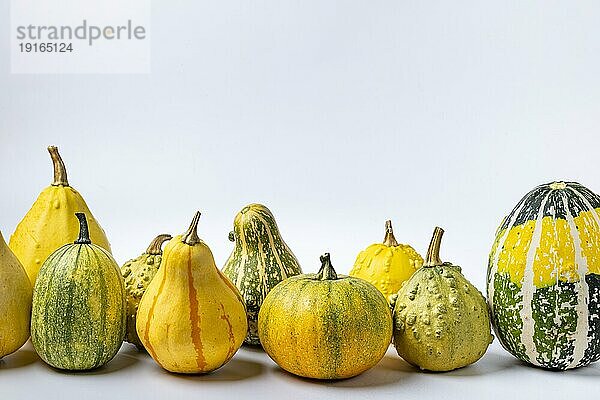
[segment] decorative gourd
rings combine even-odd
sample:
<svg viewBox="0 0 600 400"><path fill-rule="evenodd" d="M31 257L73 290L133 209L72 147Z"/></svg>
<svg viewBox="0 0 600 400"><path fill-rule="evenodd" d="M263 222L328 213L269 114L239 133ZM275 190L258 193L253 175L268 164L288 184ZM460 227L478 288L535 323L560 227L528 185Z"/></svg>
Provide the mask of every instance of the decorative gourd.
<svg viewBox="0 0 600 400"><path fill-rule="evenodd" d="M87 370L102 366L113 358L121 346L125 333L126 306L123 280L118 266L108 251L90 241L85 213L75 213L80 223L80 237L72 244L64 245L51 254L41 267L34 287L31 328L32 343L36 351L45 362L56 368L68 370Z"/></svg>
<svg viewBox="0 0 600 400"><path fill-rule="evenodd" d="M493 339L487 307L484 297L462 274L460 267L441 261L439 257L440 245L443 229L436 227L429 247L424 265L401 288L394 300L394 328L393 343L399 355L411 364L425 370L436 371L447 371L463 367L475 362L483 356Z"/></svg>
<svg viewBox="0 0 600 400"><path fill-rule="evenodd" d="M162 251L161 247L164 242L171 239L171 235L166 234L162 234L153 239L145 252L137 258L127 261L121 268L121 272L125 282L125 288L127 304L127 320L125 341L133 344L141 350L145 349L137 334L136 327L136 316L139 303L147 287L156 274L160 266L162 258Z"/></svg>
<svg viewBox="0 0 600 400"><path fill-rule="evenodd" d="M389 345L392 332L392 322L390 310L386 299L373 285L362 279L341 275L337 275L331 264L329 254L321 256L321 267L318 274L305 274L289 278L272 289L265 299L259 313L259 334L262 345L266 352L280 367L289 372L304 377L319 379L339 379L353 377L373 367L384 355Z"/></svg>
<svg viewBox="0 0 600 400"><path fill-rule="evenodd" d="M487 291L493 325L502 346L518 359L539 367L561 370L583 366L600 359L600 197L578 183L572 182L554 182L536 187L522 198L513 210L505 217L497 231L495 240L489 257Z"/></svg>
<svg viewBox="0 0 600 400"><path fill-rule="evenodd" d="M235 246L222 271L238 288L245 302L248 318L249 329L245 342L252 345L260 345L257 327L258 314L265 297L272 288L280 282L291 276L302 274L301 268L295 256L283 240L280 234L273 215L266 206L259 204L250 204L242 209L236 216L234 220L234 231L230 233L229 239L235 242Z"/></svg>
<svg viewBox="0 0 600 400"><path fill-rule="evenodd" d="M349 275L364 279L376 286L383 293L386 298L398 292L403 283L412 276L415 271L422 266L423 262L422 258L410 245L398 243L394 236L391 221L389 220L385 222L386 233L383 243L376 243L369 246L358 254L354 265Z"/></svg>
<svg viewBox="0 0 600 400"><path fill-rule="evenodd" d="M177 373L205 373L213 371L228 362L242 344L247 332L246 313L242 297L236 287L217 269L211 250L197 235L197 226L200 215L197 211L188 230L182 235L174 237L165 247L161 266L154 278L150 283L139 304L137 316L137 332L144 346L155 361L166 370Z"/></svg>
<svg viewBox="0 0 600 400"><path fill-rule="evenodd" d="M103 230L93 216L81 195L69 185L65 166L55 146L49 146L48 150L51 156L54 167L54 182L40 193L37 199L19 224L10 239L9 246L25 268L32 285L34 284L40 267L49 255L64 244L71 243L77 239L79 231L79 225L72 214L79 212L86 214L88 221L90 238L94 243L110 252L110 245Z"/></svg>
<svg viewBox="0 0 600 400"><path fill-rule="evenodd" d="M30 319L32 296L32 289L31 284L24 269L19 261L9 248L0 231L0 359L5 356L10 354L17 350L26 342L29 337L30 331Z"/></svg>

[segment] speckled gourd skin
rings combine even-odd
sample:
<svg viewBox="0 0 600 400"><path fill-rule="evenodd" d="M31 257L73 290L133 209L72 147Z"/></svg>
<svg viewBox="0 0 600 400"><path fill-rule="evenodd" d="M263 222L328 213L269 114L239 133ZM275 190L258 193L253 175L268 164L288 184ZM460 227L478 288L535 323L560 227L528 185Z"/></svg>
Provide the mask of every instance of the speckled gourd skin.
<svg viewBox="0 0 600 400"><path fill-rule="evenodd" d="M462 275L460 267L447 263L441 265L421 268L411 277L393 298L395 302L393 311L394 325L393 343L399 355L409 363L425 370L436 371L447 371L463 367L475 362L483 356L493 339L490 328L490 321L486 302L482 294Z"/></svg>
<svg viewBox="0 0 600 400"><path fill-rule="evenodd" d="M9 248L0 231L0 359L5 356L10 354L19 349L27 340L30 334L30 320L32 296L32 289L31 284L24 269L19 261Z"/></svg>
<svg viewBox="0 0 600 400"><path fill-rule="evenodd" d="M34 289L31 328L32 343L36 351L45 362L56 368L68 370L87 370L99 367L105 364L115 356L121 346L125 333L126 304L123 279L118 266L108 251L93 244L69 244L63 246L50 255L40 269Z"/></svg>
<svg viewBox="0 0 600 400"><path fill-rule="evenodd" d="M260 345L258 333L258 314L261 306L269 291L279 283L289 277L301 274L302 270L295 256L282 238L273 215L266 206L259 204L250 204L242 209L235 217L233 236L235 246L222 271L237 287L245 301L249 328L245 343L253 345Z"/></svg>
<svg viewBox="0 0 600 400"><path fill-rule="evenodd" d="M387 302L383 296L374 286L362 279L341 275L332 280L320 280L317 274L305 274L289 278L272 289L265 299L259 313L259 334L262 345L269 356L284 370L299 376L316 379L341 379L355 376L374 366L384 355L389 346L392 330L392 322L390 310Z"/></svg>
<svg viewBox="0 0 600 400"><path fill-rule="evenodd" d="M127 317L125 341L134 344L140 351L145 349L137 333L136 326L136 317L139 303L148 286L156 274L160 266L162 259L162 254L150 254L148 250L137 258L127 261L121 268L121 272L125 282L125 288L127 307ZM166 236L171 237L168 235L160 235L165 236L165 240L168 240Z"/></svg>
<svg viewBox="0 0 600 400"><path fill-rule="evenodd" d="M494 329L501 345L510 353L522 361L535 366L555 370L563 370L581 367L600 360L600 196L577 182L556 181L537 186L524 196L502 221L496 232L496 236L489 257L487 279L487 296Z"/></svg>

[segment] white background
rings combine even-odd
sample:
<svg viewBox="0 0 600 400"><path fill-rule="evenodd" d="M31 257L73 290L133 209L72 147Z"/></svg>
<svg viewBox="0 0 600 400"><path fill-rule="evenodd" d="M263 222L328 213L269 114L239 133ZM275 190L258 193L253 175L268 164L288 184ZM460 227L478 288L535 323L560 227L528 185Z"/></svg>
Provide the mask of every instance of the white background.
<svg viewBox="0 0 600 400"><path fill-rule="evenodd" d="M150 44L148 39L127 39L129 33L133 38L135 27L150 29L151 0L129 0L125 2L118 0L10 0L11 24L10 60L12 73L107 73L118 72L137 73L150 71ZM33 37L40 39L36 27L57 27L60 36L63 27L71 27L73 40L68 40L68 32L65 40L47 41L48 31L42 31L43 40L17 39L17 26L26 28L30 25L34 26ZM71 44L72 52L22 52L19 44L36 43L40 44L57 43L58 48ZM112 39L99 38L90 42L90 26L104 31L106 27L112 28ZM132 31L123 30L117 38L118 26L126 26L131 20ZM100 32L94 32L93 36L99 36ZM86 39L76 39L83 35ZM82 26L85 19L86 29Z"/></svg>
<svg viewBox="0 0 600 400"><path fill-rule="evenodd" d="M153 2L151 28L151 74L131 75L10 75L8 28L0 39L0 229L7 238L42 188L50 184L52 171L46 145L57 144L67 165L70 183L81 192L108 235L119 263L142 252L155 233L182 233L197 208L203 212L199 233L211 247L220 267L233 247L227 238L235 213L248 202L262 202L273 210L283 235L307 272L316 271L320 254L329 250L338 272L348 272L359 250L383 238L383 222L393 219L397 238L424 253L434 226L446 229L441 258L461 265L466 276L483 290L488 255L497 225L523 195L536 185L557 179L576 180L599 193L598 169L600 110L600 3L593 1L569 2L547 1L464 1L442 2L418 1L261 1L189 2ZM298 380L280 372L261 354L243 350L237 363L210 377L185 379L160 373L147 359L132 367L99 377L60 375L35 362L8 374L0 363L0 390L26 393L12 383L37 370L36 386L60 387L61 394L71 391L65 380L98 396L96 384L104 390L159 393L210 392L233 398L237 390L249 396L332 396L356 393L364 398L394 396L449 398L453 396L549 398L600 388L600 367L594 366L563 374L537 370L520 365L495 344L486 357L474 366L451 374L426 375L415 372L391 353L370 375L336 385L347 387L356 381L372 388L351 392ZM231 383L194 384L194 380L214 380L243 368L245 359L260 359L262 372ZM9 0L0 0L0 27L8 27Z"/></svg>

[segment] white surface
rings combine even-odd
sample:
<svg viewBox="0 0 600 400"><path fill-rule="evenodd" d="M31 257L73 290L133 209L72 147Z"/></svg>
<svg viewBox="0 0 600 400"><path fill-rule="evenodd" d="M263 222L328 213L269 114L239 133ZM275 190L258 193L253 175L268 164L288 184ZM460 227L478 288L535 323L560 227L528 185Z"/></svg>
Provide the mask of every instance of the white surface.
<svg viewBox="0 0 600 400"><path fill-rule="evenodd" d="M218 264L222 266L233 245L226 239L236 212L247 202L264 202L274 211L284 237L307 272L317 270L319 254L329 250L338 272L348 272L359 250L383 238L383 222L393 218L397 240L411 243L423 254L435 224L446 228L441 257L463 266L464 274L483 290L488 256L496 227L521 196L537 184L557 179L574 179L600 193L598 169L600 110L600 2L519 1L371 1L220 1L153 2L151 31L152 73L147 75L10 75L8 30L0 29L0 229L7 238L42 188L51 182L51 165L45 146L59 145L73 186L81 192L110 237L116 259L121 263L141 252L157 232L182 233L197 208L203 212L199 233L212 248ZM99 375L62 375L37 364L0 371L0 392L29 390L71 397L82 391L94 397L133 389L158 394L233 397L253 393L268 397L315 397L344 395L426 398L488 397L493 398L589 396L600 386L597 366L563 374L524 368L498 348L473 368L442 375L410 373L401 362L389 357L374 371L356 380L321 386L279 373L268 362L261 367L251 363L261 356L243 350L224 371L206 378L184 378L165 375L152 365L123 355ZM0 27L9 26L9 0L0 0Z"/></svg>
<svg viewBox="0 0 600 400"><path fill-rule="evenodd" d="M261 350L243 347L228 364L210 375L192 376L171 374L163 370L146 354L138 352L133 345L124 344L117 356L104 367L92 372L66 373L48 367L37 357L29 342L23 349L0 362L0 399L31 399L34 395L38 398L51 399L183 399L195 398L210 399L348 399L528 399L576 399L593 397L600 387L600 365L563 372L553 372L526 366L495 346L478 362L468 367L447 373L425 373L415 369L398 357L392 347L377 366L357 377L347 380L323 382L299 378L280 369Z"/></svg>

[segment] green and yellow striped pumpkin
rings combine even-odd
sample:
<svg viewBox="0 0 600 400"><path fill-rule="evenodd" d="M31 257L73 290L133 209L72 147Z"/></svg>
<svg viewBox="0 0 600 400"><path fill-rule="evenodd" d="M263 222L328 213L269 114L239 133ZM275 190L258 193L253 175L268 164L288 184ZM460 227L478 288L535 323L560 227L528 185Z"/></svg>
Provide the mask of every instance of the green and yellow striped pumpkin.
<svg viewBox="0 0 600 400"><path fill-rule="evenodd" d="M389 304L381 292L374 286L363 279L337 274L331 263L330 256L327 252L321 258L321 268L317 274L307 274L291 277L273 288L265 299L259 314L259 330L260 340L266 353L283 369L293 374L308 378L319 379L343 379L355 376L367 370L377 364L385 354L390 344L392 333L392 318Z"/></svg>
<svg viewBox="0 0 600 400"><path fill-rule="evenodd" d="M126 311L124 284L118 265L108 251L91 243L85 213L75 213L80 221L80 237L72 244L66 244L51 254L41 267L34 286L31 325L31 340L36 351L46 363L56 368L68 370L86 370L100 367L112 359L120 348L125 335Z"/></svg>
<svg viewBox="0 0 600 400"><path fill-rule="evenodd" d="M235 241L235 246L222 271L235 285L243 296L246 306L249 328L245 342L252 345L260 345L257 324L259 310L266 296L272 288L285 279L303 273L296 258L281 236L274 217L266 206L259 204L250 204L242 209L236 216L234 220L234 231L230 233L230 240Z"/></svg>
<svg viewBox="0 0 600 400"><path fill-rule="evenodd" d="M583 366L600 359L600 216L600 197L578 183L572 182L554 182L538 186L528 193L504 219L497 231L488 264L487 291L494 329L503 347L521 360L539 367L562 370Z"/></svg>

